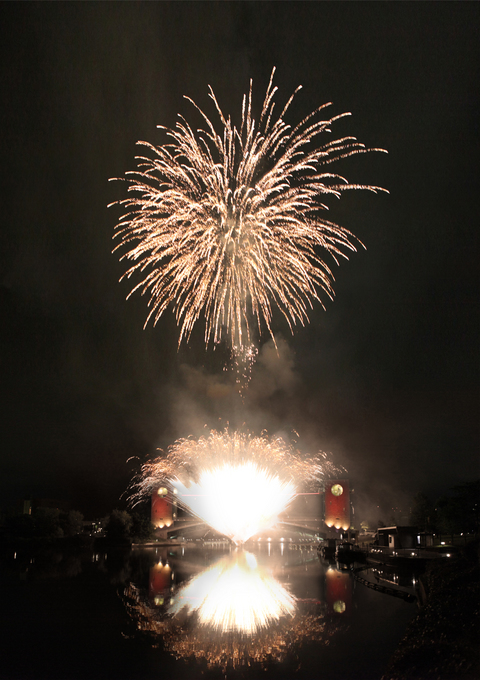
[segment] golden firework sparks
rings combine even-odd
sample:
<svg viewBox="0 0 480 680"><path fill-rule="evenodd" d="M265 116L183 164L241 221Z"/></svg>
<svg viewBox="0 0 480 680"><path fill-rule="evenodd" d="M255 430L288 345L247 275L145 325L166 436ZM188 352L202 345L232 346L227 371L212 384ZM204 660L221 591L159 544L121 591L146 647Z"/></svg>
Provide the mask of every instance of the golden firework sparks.
<svg viewBox="0 0 480 680"><path fill-rule="evenodd" d="M211 88L209 94L214 103L221 125L220 132L203 111L187 97L203 118L205 129L193 130L181 115L174 130L163 127L169 140L162 147L139 141L152 155L137 157L139 169L127 173L125 178L132 196L117 202L127 210L115 228L123 258L132 263L123 277L140 275L141 279L129 295L139 290L150 295L148 317L155 325L171 303L180 329L179 342L189 338L196 322L203 316L205 320L205 343L229 339L232 346L242 347L251 342L254 326L260 332L265 325L273 339L272 318L274 307L279 309L291 327L308 322L308 310L323 292L332 299L334 277L324 258L327 253L338 265L338 258L356 250L357 239L349 231L322 217L325 196L340 197L345 190L385 191L380 187L350 183L343 177L328 170L332 163L348 156L383 149L368 149L354 137L342 137L317 145L318 136L331 131L331 126L349 113L324 118L323 113L330 103L319 107L293 128L286 122L285 117L298 88L292 95L278 117L274 117L274 99L277 89L273 84L273 69L258 124L252 113L252 84L243 98L241 125L239 129L223 113Z"/></svg>

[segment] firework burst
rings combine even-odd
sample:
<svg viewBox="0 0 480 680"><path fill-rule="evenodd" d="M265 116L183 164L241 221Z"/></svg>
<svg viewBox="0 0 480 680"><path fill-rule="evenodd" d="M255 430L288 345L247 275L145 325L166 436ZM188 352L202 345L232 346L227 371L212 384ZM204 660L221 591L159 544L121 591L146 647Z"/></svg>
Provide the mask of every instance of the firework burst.
<svg viewBox="0 0 480 680"><path fill-rule="evenodd" d="M156 459L143 465L138 477L134 479L131 497L133 503L137 502L151 494L153 490L167 484L172 494L180 505L235 542L243 543L251 536L276 524L279 514L286 509L300 489L308 488L334 472L335 468L324 453L306 457L301 455L299 451L279 437L270 438L265 434L258 436L240 432L230 433L226 430L222 432L213 431L198 440L192 437L179 440Z"/></svg>
<svg viewBox="0 0 480 680"><path fill-rule="evenodd" d="M258 123L252 115L252 85L243 99L241 125L239 129L223 113L211 88L209 94L214 103L220 122L220 132L201 109L187 97L203 118L205 129L193 130L181 115L175 129L164 128L169 141L160 147L139 141L152 155L137 157L138 169L125 175L132 197L117 202L127 210L115 229L124 258L132 264L123 277L138 274L142 280L131 290L150 294L148 319L156 323L171 303L180 329L179 343L189 338L196 322L203 316L205 320L205 343L228 339L232 347L251 343L254 327L261 333L264 325L275 341L272 325L273 309L278 308L291 327L308 322L308 311L322 292L332 299L334 277L324 258L327 253L336 263L359 243L349 231L323 218L324 199L329 196L340 197L345 190L360 189L377 192L383 188L352 183L328 169L332 163L348 156L383 149L368 149L353 137L342 137L317 145L319 135L329 132L335 122L349 113L323 118L327 104L319 107L293 128L286 122L285 117L298 88L290 98L278 117L274 116L276 88L273 84L273 69Z"/></svg>

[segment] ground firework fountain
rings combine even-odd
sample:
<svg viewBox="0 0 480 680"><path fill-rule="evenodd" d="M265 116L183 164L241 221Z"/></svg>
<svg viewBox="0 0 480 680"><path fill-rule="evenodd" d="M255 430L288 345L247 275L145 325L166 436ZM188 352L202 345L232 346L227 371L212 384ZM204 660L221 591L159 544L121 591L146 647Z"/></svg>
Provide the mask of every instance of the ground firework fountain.
<svg viewBox="0 0 480 680"><path fill-rule="evenodd" d="M336 470L332 463L322 451L314 456L304 456L291 444L287 444L279 437L270 438L265 434L259 437L243 433L226 431L220 432L213 431L207 436L179 440L155 460L143 465L139 476L135 479L132 492L132 501L139 500L151 494L152 490L166 484L182 506L236 543L241 544L253 535L274 526L280 513L285 510L299 491L316 484Z"/></svg>

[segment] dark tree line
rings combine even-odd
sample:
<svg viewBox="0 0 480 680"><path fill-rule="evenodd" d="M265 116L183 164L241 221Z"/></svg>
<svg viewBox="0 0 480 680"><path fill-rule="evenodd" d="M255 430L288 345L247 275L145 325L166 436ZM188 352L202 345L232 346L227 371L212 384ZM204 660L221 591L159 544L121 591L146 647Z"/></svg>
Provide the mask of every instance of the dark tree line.
<svg viewBox="0 0 480 680"><path fill-rule="evenodd" d="M74 510L67 512L52 508L46 508L40 507L30 514L14 514L6 518L5 525L5 531L7 538L18 539L57 539L67 537L72 537L83 532L83 516L81 512Z"/></svg>
<svg viewBox="0 0 480 680"><path fill-rule="evenodd" d="M455 534L472 534L478 538L480 531L480 480L452 487L449 493L432 502L424 493L419 493L414 497L410 518L411 523L423 531L453 536Z"/></svg>
<svg viewBox="0 0 480 680"><path fill-rule="evenodd" d="M38 507L29 514L12 513L3 518L3 526L2 537L7 540L45 540L49 541L77 536L84 532L83 516L81 512L74 510L67 512L52 508ZM104 518L100 524L103 525L105 537L112 543L128 543L134 541L146 541L153 537L154 528L147 512L131 512L115 509Z"/></svg>
<svg viewBox="0 0 480 680"><path fill-rule="evenodd" d="M146 541L153 537L154 527L149 518L145 513L137 512L130 513L126 511L115 509L105 519L105 536L111 541L115 543L121 543L133 541Z"/></svg>

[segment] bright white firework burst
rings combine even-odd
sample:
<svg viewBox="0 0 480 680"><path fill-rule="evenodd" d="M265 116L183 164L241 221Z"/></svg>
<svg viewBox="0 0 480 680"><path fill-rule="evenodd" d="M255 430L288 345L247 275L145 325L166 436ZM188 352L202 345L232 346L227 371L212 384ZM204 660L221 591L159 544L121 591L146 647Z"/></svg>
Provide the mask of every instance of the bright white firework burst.
<svg viewBox="0 0 480 680"><path fill-rule="evenodd" d="M332 124L350 113L323 118L323 110L331 104L321 106L292 128L284 119L299 86L278 116L274 117L274 102L273 69L258 123L252 115L252 81L248 95L244 95L240 130L225 117L211 88L209 92L222 125L219 132L204 112L186 96L203 118L206 128L194 131L181 115L174 130L162 127L170 141L162 146L139 142L151 152L152 158L140 156L137 170L126 173L125 180L134 196L117 202L127 209L116 228L120 242L117 248L128 248L121 258L134 263L123 277L139 274L143 278L131 291L149 292L151 310L147 318L157 322L171 303L180 329L179 342L190 337L194 324L204 315L206 324L205 343L229 339L232 346L242 347L252 341L253 326L260 334L264 323L275 342L272 326L273 308L278 307L292 330L295 323L308 323L308 310L321 291L333 298L333 274L323 258L327 252L338 265L338 257L355 250L356 239L349 231L322 217L325 196L340 197L345 190L385 191L380 187L350 183L343 177L327 170L332 163L348 156L383 149L368 149L354 137L342 137L317 145L319 135L330 132Z"/></svg>
<svg viewBox="0 0 480 680"><path fill-rule="evenodd" d="M143 465L139 475L134 481L131 499L134 503L146 497L156 488L167 484L171 491L175 490L179 504L239 545L255 534L274 526L280 513L285 510L299 491L307 488L337 471L323 451L314 456L303 456L299 451L279 437L255 436L247 433L235 432L231 434L226 430L222 432L213 431L197 440L192 437L178 440L156 459Z"/></svg>

